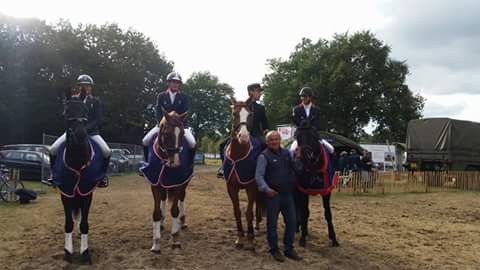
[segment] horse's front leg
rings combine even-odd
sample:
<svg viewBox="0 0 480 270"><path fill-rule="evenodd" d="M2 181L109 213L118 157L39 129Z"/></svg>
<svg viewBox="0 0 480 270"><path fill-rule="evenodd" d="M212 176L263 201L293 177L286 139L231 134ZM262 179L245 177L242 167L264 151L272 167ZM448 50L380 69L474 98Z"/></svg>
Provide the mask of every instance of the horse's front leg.
<svg viewBox="0 0 480 270"><path fill-rule="evenodd" d="M234 213L235 218L237 226L237 238L235 242L235 246L238 248L243 248L244 238L244 232L241 217L241 212L239 202L239 188L235 181L237 180L233 179L230 179L227 183L227 188L229 196L232 202Z"/></svg>
<svg viewBox="0 0 480 270"><path fill-rule="evenodd" d="M161 226L162 222L164 218L164 212L161 206L162 198L162 188L159 186L151 186L152 193L154 198L154 209L152 217L153 219L153 242L152 246L151 251L155 253L160 253Z"/></svg>
<svg viewBox="0 0 480 270"><path fill-rule="evenodd" d="M81 220L80 224L81 240L80 253L82 258L82 262L90 265L92 264L92 260L88 250L88 237L89 225L88 220L89 212L91 205L93 194L83 197L79 197L79 195L77 195L77 199L80 200Z"/></svg>
<svg viewBox="0 0 480 270"><path fill-rule="evenodd" d="M179 210L179 215L181 223L181 227L182 229L186 229L188 226L186 223L186 209L185 205L186 189L187 185L182 186L184 187L180 187L179 196L179 200L178 204Z"/></svg>
<svg viewBox="0 0 480 270"><path fill-rule="evenodd" d="M246 190L248 201L246 212L247 228L247 244L245 248L245 249L250 250L255 250L254 239L254 233L253 220L254 216L253 211L254 202L255 202L257 195L257 191L256 184L255 182L251 184L249 184L246 188Z"/></svg>
<svg viewBox="0 0 480 270"><path fill-rule="evenodd" d="M336 234L334 228L333 222L332 220L332 216L330 204L330 198L331 194L327 194L329 195L322 196L322 199L324 208L324 212L325 218L327 222L329 239L331 240L333 248L334 247L340 246L336 238Z"/></svg>
<svg viewBox="0 0 480 270"><path fill-rule="evenodd" d="M73 245L72 230L73 232L74 223L72 214L73 210L73 199L66 197L63 195L61 195L61 200L64 208L65 220L65 224L64 228L65 232L64 255L64 260L72 264Z"/></svg>
<svg viewBox="0 0 480 270"><path fill-rule="evenodd" d="M180 215L180 211L178 205L182 187L178 187L180 188L174 188L170 190L169 191L168 197L171 203L172 229L171 227L172 241L172 249L182 248L181 247L180 236L181 224Z"/></svg>

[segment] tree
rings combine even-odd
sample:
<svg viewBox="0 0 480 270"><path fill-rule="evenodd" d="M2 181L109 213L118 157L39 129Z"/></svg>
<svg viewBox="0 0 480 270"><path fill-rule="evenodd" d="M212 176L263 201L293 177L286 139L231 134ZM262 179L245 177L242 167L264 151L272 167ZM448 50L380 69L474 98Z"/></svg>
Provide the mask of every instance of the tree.
<svg viewBox="0 0 480 270"><path fill-rule="evenodd" d="M0 124L2 128L0 135L0 143L40 142L43 133L60 135L64 129L63 119L61 115L64 89L73 87L78 74L86 73L93 76L95 83L93 93L102 99L104 106L101 131L107 141L138 143L144 134L145 122L143 116L146 106L154 101L158 92L165 88L164 78L173 69L173 64L160 54L152 41L141 33L133 30L124 31L115 24L95 25L79 25L75 28L67 21L61 21L54 25L48 25L43 21L32 19L16 19L0 15L0 95Z"/></svg>
<svg viewBox="0 0 480 270"><path fill-rule="evenodd" d="M193 74L185 83L183 87L183 91L190 96L190 109L189 124L193 129L197 138L202 138L205 136L216 138L220 136L224 136L227 132L230 124L231 104L230 98L233 94L233 88L227 84L219 82L218 78L208 72L199 72Z"/></svg>
<svg viewBox="0 0 480 270"><path fill-rule="evenodd" d="M268 60L272 72L264 77L265 91L265 101L269 118L273 124L290 123L291 107L298 102L298 91L305 85L311 86L315 92L315 103L320 107L323 125L322 129L356 139L360 137L365 126L372 121L378 124L374 132L378 138L388 138L403 141L406 133L406 126L409 120L419 118L423 109L424 101L422 97L413 94L405 83L408 68L405 63L394 60L389 57L390 48L368 31L351 34L346 33L335 35L332 41L321 39L315 43L308 39L304 39L298 44L288 60L276 59Z"/></svg>

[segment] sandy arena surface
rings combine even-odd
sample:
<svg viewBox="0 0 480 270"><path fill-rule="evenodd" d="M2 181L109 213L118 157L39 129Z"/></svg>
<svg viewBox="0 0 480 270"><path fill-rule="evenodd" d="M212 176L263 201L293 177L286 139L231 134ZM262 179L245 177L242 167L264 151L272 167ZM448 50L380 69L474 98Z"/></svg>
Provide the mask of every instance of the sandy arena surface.
<svg viewBox="0 0 480 270"><path fill-rule="evenodd" d="M74 248L76 252L73 265L63 261L64 221L63 209L58 194L53 192L40 196L36 202L28 205L8 205L0 202L0 268L7 269L243 269L480 269L480 193L442 193L354 196L335 193L332 198L333 216L340 247L334 249L329 246L320 198L312 198L310 223L311 235L307 248L297 247L297 251L305 259L300 262L288 261L284 263L276 263L268 253L265 231L265 222L256 234L256 252L235 249L234 244L236 230L232 207L226 191L224 182L215 178L213 167L198 167L187 192L187 220L189 227L181 233L182 251L173 251L170 247L170 219L167 215L166 228L162 235L162 253L157 255L150 252L152 233L152 219L153 199L149 187L143 179L133 174L111 178L110 188L96 190L90 216L90 250L94 263L93 267L80 265L78 252L80 244L77 223L74 232ZM283 234L283 228L279 228L279 239Z"/></svg>

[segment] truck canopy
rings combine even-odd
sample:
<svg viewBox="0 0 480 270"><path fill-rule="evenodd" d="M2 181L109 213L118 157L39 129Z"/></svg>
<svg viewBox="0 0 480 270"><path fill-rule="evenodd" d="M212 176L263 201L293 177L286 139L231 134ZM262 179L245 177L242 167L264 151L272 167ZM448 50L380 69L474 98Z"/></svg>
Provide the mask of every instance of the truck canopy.
<svg viewBox="0 0 480 270"><path fill-rule="evenodd" d="M407 151L427 151L435 152L480 153L480 123L468 121L458 120L447 118L427 118L425 119L411 120L408 125L406 142L407 146Z"/></svg>

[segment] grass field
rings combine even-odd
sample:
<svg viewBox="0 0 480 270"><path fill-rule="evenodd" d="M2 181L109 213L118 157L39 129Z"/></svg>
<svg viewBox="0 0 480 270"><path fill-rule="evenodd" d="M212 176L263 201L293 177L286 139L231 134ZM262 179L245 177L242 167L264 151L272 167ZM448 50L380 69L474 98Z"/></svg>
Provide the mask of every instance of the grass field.
<svg viewBox="0 0 480 270"><path fill-rule="evenodd" d="M335 193L332 198L332 210L337 234L341 247L331 249L327 237L320 197L311 198L310 238L306 248L296 248L304 260L300 262L288 261L282 264L274 262L268 254L264 222L256 235L256 252L237 250L234 246L236 231L232 208L226 190L224 181L215 178L216 166L198 166L187 193L187 221L189 226L181 235L182 251L173 251L170 247L170 216L166 220L166 228L162 235L162 253L157 255L150 252L152 233L151 217L153 206L150 188L143 179L134 174L111 177L111 187L95 191L90 218L90 249L94 262L93 269L351 269L480 269L480 192L429 193L355 196ZM73 265L67 265L63 260L63 210L57 193L49 192L33 203L26 205L0 203L0 260L2 269L85 269L79 264L78 255ZM74 249L78 254L80 242L75 228ZM282 239L283 229L280 225L278 239Z"/></svg>

